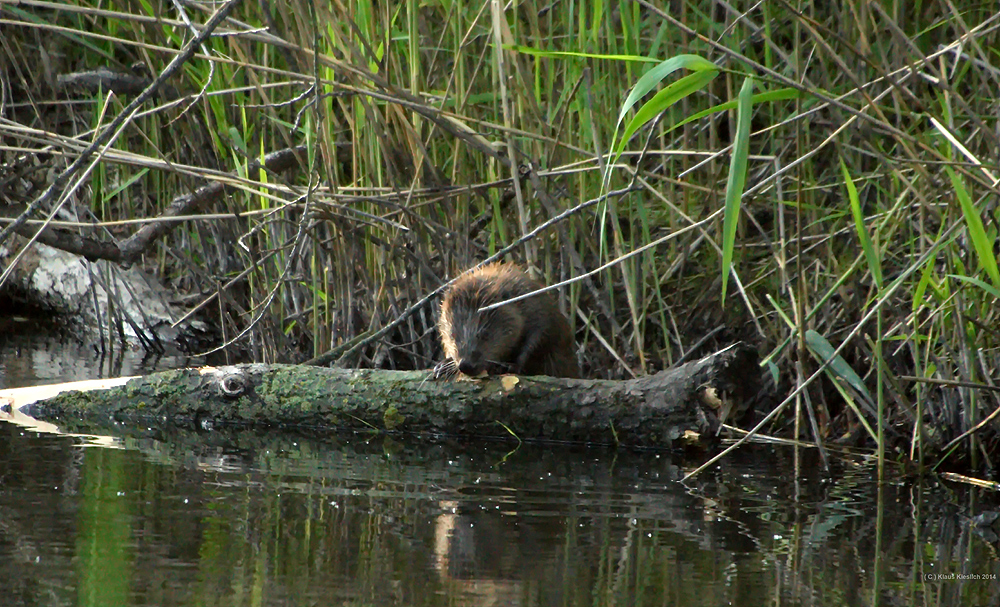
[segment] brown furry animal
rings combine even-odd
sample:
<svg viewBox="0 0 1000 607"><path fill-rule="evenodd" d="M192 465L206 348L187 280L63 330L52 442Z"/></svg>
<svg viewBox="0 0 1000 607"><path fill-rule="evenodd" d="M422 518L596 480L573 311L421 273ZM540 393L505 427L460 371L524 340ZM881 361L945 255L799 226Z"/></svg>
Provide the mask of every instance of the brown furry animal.
<svg viewBox="0 0 1000 607"><path fill-rule="evenodd" d="M448 290L442 303L438 327L446 359L434 369L437 376L452 374L456 370L472 378L486 372L492 375L508 373L579 378L579 369L574 352L575 344L568 321L559 310L556 300L551 293L544 293L494 309L479 313L479 308L540 289L542 285L516 265L499 263L485 266L461 276Z"/></svg>

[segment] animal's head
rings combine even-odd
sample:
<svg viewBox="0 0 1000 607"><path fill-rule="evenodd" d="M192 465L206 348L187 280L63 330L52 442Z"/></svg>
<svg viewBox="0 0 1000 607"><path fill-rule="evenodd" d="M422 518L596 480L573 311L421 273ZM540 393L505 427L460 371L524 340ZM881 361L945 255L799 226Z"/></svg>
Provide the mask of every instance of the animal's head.
<svg viewBox="0 0 1000 607"><path fill-rule="evenodd" d="M479 313L480 308L506 299L506 289L496 283L498 277L474 275L463 280L450 290L443 301L440 327L445 347L445 354L456 362L460 371L470 377L481 375L484 371L501 372L507 370L517 354L516 349L524 331L525 320L519 306L512 304Z"/></svg>

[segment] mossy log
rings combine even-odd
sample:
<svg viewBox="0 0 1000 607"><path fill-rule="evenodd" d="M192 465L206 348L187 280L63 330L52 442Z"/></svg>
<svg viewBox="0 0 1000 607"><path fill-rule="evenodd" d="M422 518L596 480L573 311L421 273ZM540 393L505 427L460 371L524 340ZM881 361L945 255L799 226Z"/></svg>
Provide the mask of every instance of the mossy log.
<svg viewBox="0 0 1000 607"><path fill-rule="evenodd" d="M428 371L345 370L303 366L254 364L162 372L129 380L126 384L104 390L64 392L52 398L21 407L22 413L80 431L80 425L106 427L134 424L152 428L208 428L224 426L264 427L309 430L469 436L592 443L670 449L713 440L725 411L744 410L756 391L761 372L754 349L738 344L702 359L650 376L628 381L582 380L545 377L502 376L480 380L432 380Z"/></svg>

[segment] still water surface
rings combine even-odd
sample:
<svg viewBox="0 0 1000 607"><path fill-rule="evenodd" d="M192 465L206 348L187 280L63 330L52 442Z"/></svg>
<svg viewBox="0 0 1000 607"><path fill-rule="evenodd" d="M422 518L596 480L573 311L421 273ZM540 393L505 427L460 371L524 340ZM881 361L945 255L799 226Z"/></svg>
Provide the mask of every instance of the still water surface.
<svg viewBox="0 0 1000 607"><path fill-rule="evenodd" d="M0 605L163 606L417 605L468 606L969 605L1000 605L998 542L994 527L973 525L969 517L1000 510L997 493L932 478L876 486L874 465L862 456L838 456L827 473L807 451L796 470L791 449L748 448L685 486L677 480L703 458L555 445L524 445L443 440L432 442L379 436L295 437L265 433L180 432L122 429L110 445L79 437L38 434L7 422L0 425ZM0 347L0 387L23 385L24 376L11 374L11 349Z"/></svg>

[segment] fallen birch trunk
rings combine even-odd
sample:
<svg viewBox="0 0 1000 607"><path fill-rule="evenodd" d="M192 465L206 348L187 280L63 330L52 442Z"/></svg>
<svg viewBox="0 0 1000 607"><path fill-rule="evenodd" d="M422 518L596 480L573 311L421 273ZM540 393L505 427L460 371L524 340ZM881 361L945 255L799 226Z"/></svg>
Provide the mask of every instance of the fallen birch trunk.
<svg viewBox="0 0 1000 607"><path fill-rule="evenodd" d="M325 431L377 432L509 438L513 435L522 440L563 441L670 449L712 440L729 410L744 409L755 393L761 374L755 351L739 343L703 359L636 380L617 381L508 376L480 380L434 381L428 371L345 370L304 366L255 364L161 372L131 379L122 385L102 390L64 392L46 400L14 406L21 412L71 431L126 425L153 428L265 427Z"/></svg>

